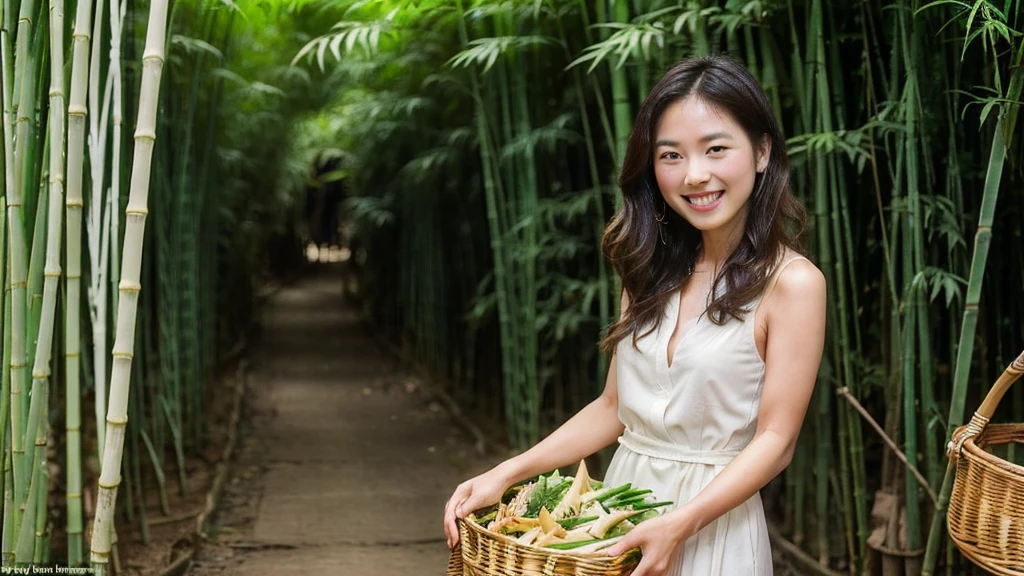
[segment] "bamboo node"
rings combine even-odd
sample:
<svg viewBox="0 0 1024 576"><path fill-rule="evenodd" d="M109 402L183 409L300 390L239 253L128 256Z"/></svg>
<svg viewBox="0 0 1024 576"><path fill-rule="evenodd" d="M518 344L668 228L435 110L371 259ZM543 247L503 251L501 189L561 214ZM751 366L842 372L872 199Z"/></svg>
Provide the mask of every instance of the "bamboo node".
<svg viewBox="0 0 1024 576"><path fill-rule="evenodd" d="M78 104L69 105L68 112L68 116L79 116L86 117L88 110L86 106Z"/></svg>
<svg viewBox="0 0 1024 576"><path fill-rule="evenodd" d="M126 211L126 216L133 216L131 215L140 216L148 216L148 209L144 208L133 208L129 207Z"/></svg>
<svg viewBox="0 0 1024 576"><path fill-rule="evenodd" d="M114 351L111 356L115 359L125 359L129 361L133 360L133 354L128 352L122 352Z"/></svg>
<svg viewBox="0 0 1024 576"><path fill-rule="evenodd" d="M112 484L106 484L100 481L98 484L101 489L116 490L119 486L122 479L118 478L116 483Z"/></svg>
<svg viewBox="0 0 1024 576"><path fill-rule="evenodd" d="M59 267L55 270L44 270L44 278L60 278L62 275L61 270Z"/></svg>
<svg viewBox="0 0 1024 576"><path fill-rule="evenodd" d="M80 197L72 200L70 195L66 201L66 208L75 208L80 209L84 206L84 202Z"/></svg>
<svg viewBox="0 0 1024 576"><path fill-rule="evenodd" d="M154 130L144 130L140 129L135 132L134 139L143 139L153 141L155 142L156 138L156 134Z"/></svg>
<svg viewBox="0 0 1024 576"><path fill-rule="evenodd" d="M122 280L118 286L120 291L137 293L141 291L141 283L128 280Z"/></svg>
<svg viewBox="0 0 1024 576"><path fill-rule="evenodd" d="M83 493L79 492L66 492L66 497L69 499L81 498Z"/></svg>
<svg viewBox="0 0 1024 576"><path fill-rule="evenodd" d="M42 371L38 372L33 371L32 376L33 379L39 379L41 380L49 377L50 373L47 369Z"/></svg>
<svg viewBox="0 0 1024 576"><path fill-rule="evenodd" d="M72 358L77 359L81 357L81 356L80 352L74 352L72 353L66 353L65 356L67 358Z"/></svg>

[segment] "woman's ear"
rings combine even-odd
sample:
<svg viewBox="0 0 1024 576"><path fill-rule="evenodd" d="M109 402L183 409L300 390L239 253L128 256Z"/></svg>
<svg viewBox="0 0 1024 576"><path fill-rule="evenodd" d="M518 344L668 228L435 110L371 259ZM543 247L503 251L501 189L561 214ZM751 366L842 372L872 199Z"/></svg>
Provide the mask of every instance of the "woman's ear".
<svg viewBox="0 0 1024 576"><path fill-rule="evenodd" d="M756 165L756 170L758 173L762 173L766 170L770 156L771 150L771 139L768 134L764 134L758 147L758 151Z"/></svg>

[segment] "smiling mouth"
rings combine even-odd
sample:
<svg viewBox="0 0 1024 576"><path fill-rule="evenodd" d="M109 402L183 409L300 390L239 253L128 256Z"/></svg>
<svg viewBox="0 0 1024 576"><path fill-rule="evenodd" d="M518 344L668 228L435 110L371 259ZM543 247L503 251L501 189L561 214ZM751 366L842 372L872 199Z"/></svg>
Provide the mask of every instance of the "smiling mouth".
<svg viewBox="0 0 1024 576"><path fill-rule="evenodd" d="M711 193L694 196L685 196L686 200L692 205L700 207L708 206L714 203L724 195L724 191L720 191Z"/></svg>

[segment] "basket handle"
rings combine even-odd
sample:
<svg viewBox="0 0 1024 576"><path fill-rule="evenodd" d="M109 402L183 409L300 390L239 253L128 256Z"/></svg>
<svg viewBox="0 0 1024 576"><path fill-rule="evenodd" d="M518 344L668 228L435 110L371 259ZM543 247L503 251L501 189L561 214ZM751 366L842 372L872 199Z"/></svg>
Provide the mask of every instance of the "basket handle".
<svg viewBox="0 0 1024 576"><path fill-rule="evenodd" d="M987 420L991 418L1008 388L1024 373L1024 352L1019 356L1009 365L998 379L978 409L976 413Z"/></svg>
<svg viewBox="0 0 1024 576"><path fill-rule="evenodd" d="M1006 392L1012 384L1024 374L1024 351L1003 371L967 425L958 429L950 443L951 456L959 454L965 441L978 435L984 430Z"/></svg>

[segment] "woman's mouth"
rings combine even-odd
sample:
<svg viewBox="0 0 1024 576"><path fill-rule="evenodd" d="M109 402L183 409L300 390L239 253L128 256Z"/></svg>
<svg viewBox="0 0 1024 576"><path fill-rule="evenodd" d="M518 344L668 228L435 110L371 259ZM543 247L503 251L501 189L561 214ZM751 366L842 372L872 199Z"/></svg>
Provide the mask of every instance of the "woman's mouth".
<svg viewBox="0 0 1024 576"><path fill-rule="evenodd" d="M724 191L719 191L710 193L688 196L684 197L687 201L695 210L702 211L710 211L719 205L724 194Z"/></svg>

